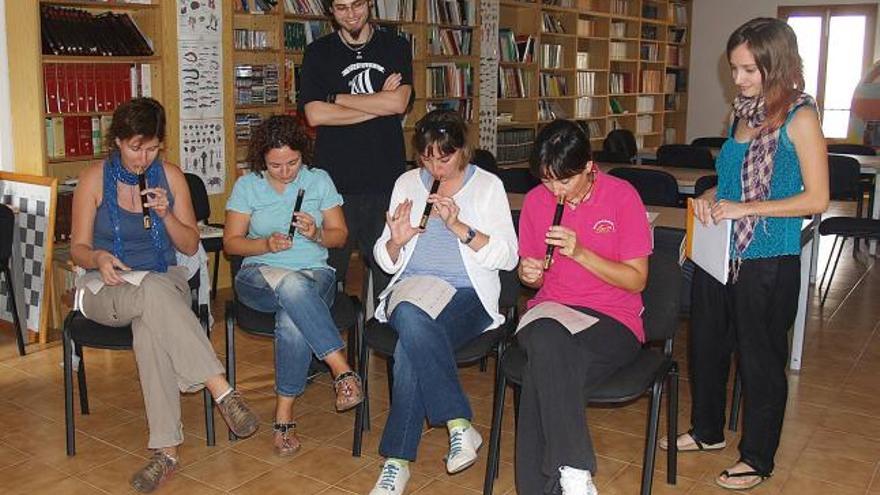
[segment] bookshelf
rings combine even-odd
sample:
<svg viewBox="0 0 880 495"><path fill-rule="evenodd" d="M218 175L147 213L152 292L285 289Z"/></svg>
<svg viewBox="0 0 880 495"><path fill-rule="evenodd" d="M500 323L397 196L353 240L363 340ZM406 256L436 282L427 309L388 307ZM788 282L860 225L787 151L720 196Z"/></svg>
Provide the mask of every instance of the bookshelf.
<svg viewBox="0 0 880 495"><path fill-rule="evenodd" d="M470 124L471 142L478 143L479 33L479 0L373 0L372 5L372 19L384 28L395 31L411 41L413 58L413 82L415 98L412 107L403 119L408 159L415 159L410 143L415 122L430 110L439 107L457 109ZM232 111L235 116L230 139L235 148L236 174L241 175L245 169L249 131L266 116L277 113L292 113L296 111L298 84L305 46L333 29L330 16L326 16L320 0L281 0L264 12L243 12L237 2L233 22L233 40L259 40L262 44L257 48L241 49L247 42L235 42L233 65L250 64L277 64L279 68L279 97L277 102L254 105L241 105L236 98ZM233 81L232 93L236 95L237 87ZM260 36L253 32L266 32Z"/></svg>
<svg viewBox="0 0 880 495"><path fill-rule="evenodd" d="M541 126L557 117L577 120L589 133L593 149L600 149L605 135L616 127L632 130L641 148L654 148L665 143L684 142L687 110L687 80L691 9L691 0L500 0L499 34L498 159L500 165L520 165L528 156L529 143Z"/></svg>
<svg viewBox="0 0 880 495"><path fill-rule="evenodd" d="M103 138L116 106L134 96L151 96L165 103L163 57L165 51L163 7L157 0L135 2L118 0L99 2L80 0L27 0L27 5L16 4L18 13L30 19L23 19L24 26L9 26L9 65L27 73L24 80L10 86L16 124L13 139L16 150L16 168L33 174L60 177L76 176L87 164L106 158ZM108 35L114 25L117 35Z"/></svg>

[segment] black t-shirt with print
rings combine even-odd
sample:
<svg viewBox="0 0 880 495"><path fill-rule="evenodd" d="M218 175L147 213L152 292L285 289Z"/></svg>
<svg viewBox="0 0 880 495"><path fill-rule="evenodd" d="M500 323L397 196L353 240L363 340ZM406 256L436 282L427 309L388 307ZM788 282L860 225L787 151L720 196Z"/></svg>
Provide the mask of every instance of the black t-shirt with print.
<svg viewBox="0 0 880 495"><path fill-rule="evenodd" d="M392 73L402 74L402 84L412 85L412 57L409 42L395 34L376 27L371 40L360 49L361 59L356 59L356 53L343 43L338 32L331 33L307 45L302 66L298 104L301 111L308 102L325 100L330 93L369 94L381 91L384 81ZM361 123L341 126L318 126L315 147L314 165L328 171L340 193L390 193L396 178L405 170L405 153L401 115L377 117Z"/></svg>

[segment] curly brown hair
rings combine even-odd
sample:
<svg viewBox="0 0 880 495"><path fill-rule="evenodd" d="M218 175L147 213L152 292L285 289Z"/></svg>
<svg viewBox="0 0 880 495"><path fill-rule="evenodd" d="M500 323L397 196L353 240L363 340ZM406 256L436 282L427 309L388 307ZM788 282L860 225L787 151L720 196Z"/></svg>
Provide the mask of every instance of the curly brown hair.
<svg viewBox="0 0 880 495"><path fill-rule="evenodd" d="M288 115L273 115L261 123L253 132L248 149L248 159L252 171L260 176L267 167L264 156L271 150L288 146L291 150L300 152L302 156L302 163L307 166L311 165L313 156L313 142L304 125L295 117Z"/></svg>

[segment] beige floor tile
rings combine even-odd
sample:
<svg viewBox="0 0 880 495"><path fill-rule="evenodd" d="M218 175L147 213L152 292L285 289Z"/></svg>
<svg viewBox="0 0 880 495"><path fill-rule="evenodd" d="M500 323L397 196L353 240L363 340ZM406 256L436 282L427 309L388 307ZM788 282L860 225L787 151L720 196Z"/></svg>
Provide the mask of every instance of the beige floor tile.
<svg viewBox="0 0 880 495"><path fill-rule="evenodd" d="M780 495L860 495L865 493L865 488L855 488L828 482L796 473L792 473L783 487Z"/></svg>
<svg viewBox="0 0 880 495"><path fill-rule="evenodd" d="M331 486L326 483L295 473L284 467L277 467L247 482L233 490L232 493L243 495L281 495L295 493L303 495L311 495L320 493Z"/></svg>
<svg viewBox="0 0 880 495"><path fill-rule="evenodd" d="M639 493L641 485L642 470L640 466L630 465L624 469L603 488L602 495L631 495ZM680 476L678 477L675 485L670 485L666 483L666 475L655 471L652 486L652 493L657 495L686 494L694 485L696 481Z"/></svg>
<svg viewBox="0 0 880 495"><path fill-rule="evenodd" d="M364 457L352 457L350 450L327 445L320 445L298 456L286 465L287 469L319 480L328 484L333 484L371 463L376 463L375 459Z"/></svg>
<svg viewBox="0 0 880 495"><path fill-rule="evenodd" d="M198 481L223 490L229 490L237 487L271 470L273 466L254 457L228 449L192 464L184 466L184 473Z"/></svg>
<svg viewBox="0 0 880 495"><path fill-rule="evenodd" d="M828 482L866 490L869 486L875 469L875 463L861 461L847 457L845 455L827 452L821 449L808 448L801 455L791 469L793 475L800 475L818 479Z"/></svg>

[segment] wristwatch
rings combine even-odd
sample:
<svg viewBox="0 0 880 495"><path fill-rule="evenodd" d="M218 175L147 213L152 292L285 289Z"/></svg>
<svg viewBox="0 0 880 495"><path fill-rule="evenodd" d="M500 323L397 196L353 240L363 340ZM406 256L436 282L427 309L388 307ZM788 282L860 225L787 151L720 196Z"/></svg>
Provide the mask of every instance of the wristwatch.
<svg viewBox="0 0 880 495"><path fill-rule="evenodd" d="M467 245L475 238L477 232L472 227L468 227L467 234L465 239L460 241L462 244Z"/></svg>
<svg viewBox="0 0 880 495"><path fill-rule="evenodd" d="M326 100L327 103L335 104L336 99L337 95L336 93L331 93L327 95Z"/></svg>

